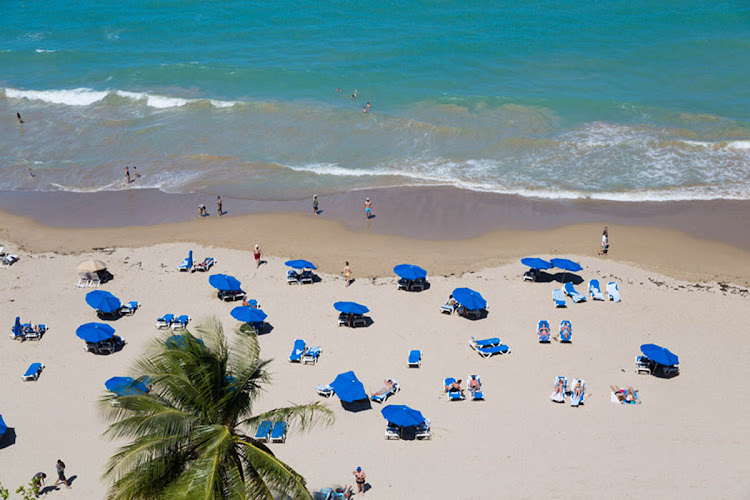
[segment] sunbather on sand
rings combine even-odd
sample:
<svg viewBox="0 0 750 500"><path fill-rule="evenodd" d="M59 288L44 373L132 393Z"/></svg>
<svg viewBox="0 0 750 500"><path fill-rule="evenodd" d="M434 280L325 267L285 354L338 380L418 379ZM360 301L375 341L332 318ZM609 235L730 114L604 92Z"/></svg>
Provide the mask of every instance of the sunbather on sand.
<svg viewBox="0 0 750 500"><path fill-rule="evenodd" d="M378 391L372 394L372 396L377 396L384 395L388 393L392 390L394 386L394 382L392 379L388 378L384 380L384 386Z"/></svg>
<svg viewBox="0 0 750 500"><path fill-rule="evenodd" d="M623 403L640 404L640 400L636 396L636 391L630 386L626 389L622 389L615 386L611 386L612 391L620 402Z"/></svg>
<svg viewBox="0 0 750 500"><path fill-rule="evenodd" d="M468 387L471 392L473 398L476 392L481 390L481 385L477 376L476 375L472 375L469 380L468 383Z"/></svg>
<svg viewBox="0 0 750 500"><path fill-rule="evenodd" d="M462 380L461 379L457 380L457 381L447 385L445 385L445 392L453 392L457 391L462 393L463 395L463 389L461 388L461 384Z"/></svg>

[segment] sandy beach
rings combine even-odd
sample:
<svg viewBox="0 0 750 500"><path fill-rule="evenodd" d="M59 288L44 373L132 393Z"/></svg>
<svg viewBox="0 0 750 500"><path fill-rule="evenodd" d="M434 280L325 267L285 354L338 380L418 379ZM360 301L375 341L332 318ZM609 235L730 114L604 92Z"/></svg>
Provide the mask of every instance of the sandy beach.
<svg viewBox="0 0 750 500"><path fill-rule="evenodd" d="M0 311L9 334L14 317L51 326L41 342L4 340L0 356L0 410L14 440L0 444L0 482L13 489L41 470L53 479L55 459L64 459L74 489L49 492L49 498L103 498L107 486L101 479L103 464L117 447L101 437L105 427L95 407L108 377L131 374L133 361L158 334L154 320L165 313L190 314L195 325L208 316L219 317L229 338L238 324L229 314L234 304L220 302L205 273L179 273L175 268L191 248L197 261L210 255L219 261L212 271L235 275L267 314L273 331L260 337L262 357L272 359L273 383L259 401L257 411L319 399L314 386L331 382L338 373L353 369L369 393L378 390L386 377L397 379L403 390L388 401L419 409L432 423L431 441L385 441L380 405L356 414L344 410L336 396L326 402L336 415L335 424L303 435L292 431L285 444L271 445L279 457L305 476L310 489L353 482L352 469L362 466L371 486L365 498L602 498L630 498L645 493L662 498L741 498L750 495L747 405L740 395L748 375L745 319L750 303L748 253L740 248L655 228L609 227L615 237L610 257L596 257L597 225L585 224L544 231L503 231L461 241L440 242L373 233L354 233L335 222L287 212L144 227L70 229L47 227L7 213L0 234L7 251L20 255L20 261L1 272ZM111 324L128 343L122 351L105 357L86 353L74 329L97 318L83 300L88 289L75 288L77 263L91 257L106 261L115 279L101 286L125 301L140 300L142 309ZM582 263L581 278L619 282L623 302L586 302L555 310L550 293L559 283L523 283L519 256L571 257ZM634 373L634 359L643 343L663 344L680 356L681 375L668 380ZM477 322L440 314L439 308L458 285L480 291L489 303L489 316ZM479 373L487 400L448 402L441 389L444 377L462 378ZM392 267L406 261L426 267L432 287L421 293L397 292ZM588 397L580 408L552 403L549 398L557 375L585 379ZM338 327L332 303L348 299L368 305L374 324L353 330ZM289 287L284 278L286 257L307 258L319 264L321 283ZM544 318L556 329L563 318L573 323L573 344L538 344L535 325ZM302 366L287 362L295 338L324 349L317 366ZM483 360L467 344L471 338L500 337L512 353ZM610 385L635 386L644 404L631 406L610 403ZM20 377L30 362L47 365L38 382L23 382ZM269 255L257 270L249 249L256 240ZM423 350L422 368L406 367L408 351ZM340 272L349 259L356 282L346 289ZM714 255L715 262L702 262L704 255ZM291 227L305 230L288 236Z"/></svg>

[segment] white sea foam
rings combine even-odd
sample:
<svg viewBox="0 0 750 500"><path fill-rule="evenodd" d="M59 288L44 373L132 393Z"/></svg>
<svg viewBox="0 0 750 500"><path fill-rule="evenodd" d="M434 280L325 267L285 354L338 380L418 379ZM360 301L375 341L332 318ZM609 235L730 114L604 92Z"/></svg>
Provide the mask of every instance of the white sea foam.
<svg viewBox="0 0 750 500"><path fill-rule="evenodd" d="M38 53L52 53L56 52L55 50L47 49L36 49L35 52Z"/></svg>
<svg viewBox="0 0 750 500"><path fill-rule="evenodd" d="M87 88L39 91L35 90L21 90L10 88L4 88L5 94L7 98L25 99L74 106L86 106L101 101L110 95L115 95L138 102L144 102L147 106L158 109L163 109L179 107L195 103L206 102L217 108L229 108L239 103L232 101L226 101L211 99L191 99L158 95L141 92L135 92L120 90L114 90L98 91Z"/></svg>

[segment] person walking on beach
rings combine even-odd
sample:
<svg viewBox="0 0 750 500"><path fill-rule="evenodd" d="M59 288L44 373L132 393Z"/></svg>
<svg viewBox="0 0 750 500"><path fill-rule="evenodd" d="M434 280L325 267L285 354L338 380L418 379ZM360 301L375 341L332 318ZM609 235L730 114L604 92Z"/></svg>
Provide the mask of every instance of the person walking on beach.
<svg viewBox="0 0 750 500"><path fill-rule="evenodd" d="M68 482L65 476L65 465L63 461L58 458L56 466L56 470L58 475L58 479L53 486L57 487L61 482L65 484L68 489L72 489Z"/></svg>
<svg viewBox="0 0 750 500"><path fill-rule="evenodd" d="M372 203L369 198L366 198L364 205L364 209L367 220L371 219L372 215Z"/></svg>
<svg viewBox="0 0 750 500"><path fill-rule="evenodd" d="M343 273L345 277L345 287L349 286L351 282L351 270L349 266L349 262L347 260L345 263L345 267Z"/></svg>
<svg viewBox="0 0 750 500"><path fill-rule="evenodd" d="M126 182L129 184L131 182L131 178L130 171L128 166L126 166Z"/></svg>
<svg viewBox="0 0 750 500"><path fill-rule="evenodd" d="M217 200L218 214L219 217L223 216L223 210L222 201L220 196L217 196Z"/></svg>
<svg viewBox="0 0 750 500"><path fill-rule="evenodd" d="M261 259L261 249L260 249L258 244L257 243L254 247L254 256L256 263L256 267L257 269L260 265Z"/></svg>
<svg viewBox="0 0 750 500"><path fill-rule="evenodd" d="M314 215L318 215L319 213L319 205L318 196L316 193L313 197L313 211Z"/></svg>
<svg viewBox="0 0 750 500"><path fill-rule="evenodd" d="M609 243L608 242L608 227L605 227L602 234L601 244L601 248L599 252L597 253L600 255L606 255L608 252Z"/></svg>
<svg viewBox="0 0 750 500"><path fill-rule="evenodd" d="M355 477L358 489L358 493L365 494L365 489L366 475L364 471L363 471L361 467L357 467L355 471L352 472Z"/></svg>

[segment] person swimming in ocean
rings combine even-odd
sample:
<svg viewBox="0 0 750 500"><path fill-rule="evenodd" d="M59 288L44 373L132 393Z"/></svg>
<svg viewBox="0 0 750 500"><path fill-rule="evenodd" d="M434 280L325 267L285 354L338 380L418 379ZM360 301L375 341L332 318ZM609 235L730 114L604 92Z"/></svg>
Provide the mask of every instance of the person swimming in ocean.
<svg viewBox="0 0 750 500"><path fill-rule="evenodd" d="M19 124L23 124L24 122L24 121L21 116L19 112L17 112L17 119Z"/></svg>
<svg viewBox="0 0 750 500"><path fill-rule="evenodd" d="M355 99L357 98L357 89L355 89L352 95L352 98Z"/></svg>

